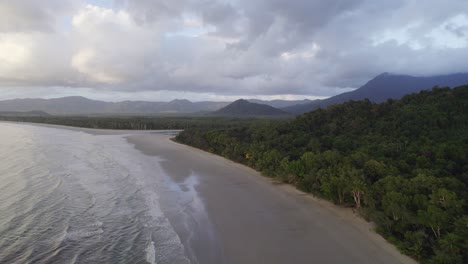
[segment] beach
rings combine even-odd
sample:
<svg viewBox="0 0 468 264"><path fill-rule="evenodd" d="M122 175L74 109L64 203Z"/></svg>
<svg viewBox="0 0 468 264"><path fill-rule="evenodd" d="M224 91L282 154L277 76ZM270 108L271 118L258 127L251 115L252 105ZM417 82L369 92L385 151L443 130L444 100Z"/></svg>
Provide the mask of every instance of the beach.
<svg viewBox="0 0 468 264"><path fill-rule="evenodd" d="M349 209L341 208L302 192L289 185L279 184L251 169L218 156L171 141L169 136L154 134L127 136L128 141L145 154L161 158L162 166L178 185L184 197L184 191L197 195L195 199L181 210L190 215L191 224L173 224L181 239L190 237L182 233L191 232L190 241L186 241L186 248L189 247L199 263L415 263L412 259L399 253L397 249L373 231L373 226L357 216ZM162 201L163 210L171 211L176 200L166 197L169 201ZM173 223L179 221L180 210L169 212L169 218ZM173 192L174 197L180 196L179 192Z"/></svg>

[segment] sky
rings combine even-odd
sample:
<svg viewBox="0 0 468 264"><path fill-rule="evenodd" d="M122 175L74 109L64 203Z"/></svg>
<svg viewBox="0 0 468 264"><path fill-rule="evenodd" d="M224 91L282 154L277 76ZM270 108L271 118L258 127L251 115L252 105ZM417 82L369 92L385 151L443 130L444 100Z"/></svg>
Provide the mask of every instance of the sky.
<svg viewBox="0 0 468 264"><path fill-rule="evenodd" d="M176 99L228 101L240 98L283 99L325 98L358 88L377 75L384 72L422 76L444 74L468 71L468 1L460 0L210 0L0 0L0 100L15 98L50 98L75 95L109 101L133 100L166 101Z"/></svg>

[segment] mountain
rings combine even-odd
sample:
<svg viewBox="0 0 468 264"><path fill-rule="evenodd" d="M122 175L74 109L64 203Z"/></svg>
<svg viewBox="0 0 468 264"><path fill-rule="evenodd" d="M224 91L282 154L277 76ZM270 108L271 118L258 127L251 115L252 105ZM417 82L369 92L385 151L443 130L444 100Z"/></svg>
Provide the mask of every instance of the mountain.
<svg viewBox="0 0 468 264"><path fill-rule="evenodd" d="M0 111L17 112L41 111L56 115L78 115L101 114L146 114L169 113L188 113L211 112L216 111L230 104L230 102L218 102L210 101L192 102L188 100L182 100L178 99L168 102L129 101L115 102L108 102L96 100L92 100L84 97L76 96L50 99L17 99L0 101ZM251 99L250 101L260 104L269 105L273 107L278 108L301 104L305 104L313 101L307 99L294 101L282 100L265 101L261 100Z"/></svg>
<svg viewBox="0 0 468 264"><path fill-rule="evenodd" d="M423 77L418 77L406 75L399 75L384 73L367 82L364 86L363 86L353 91L337 95L326 99L313 101L307 104L298 105L282 108L285 111L296 114L300 114L314 110L318 108L325 108L331 105L341 103L352 100L359 100L368 99L377 103L385 101L390 98L394 99L398 99L407 94L416 93L422 90L427 90L433 88L434 86L445 87L454 87L468 84L468 73L462 73L446 75Z"/></svg>
<svg viewBox="0 0 468 264"><path fill-rule="evenodd" d="M107 111L113 103L108 103L100 101L87 99L87 98L76 96L59 98L49 99L17 99L2 101L0 101L0 111L15 111L19 112L36 111L43 111L52 114L83 114L102 113L106 113Z"/></svg>
<svg viewBox="0 0 468 264"><path fill-rule="evenodd" d="M238 116L275 116L288 115L290 114L281 110L268 105L253 103L243 99L241 99L234 102L219 110L213 113L217 115Z"/></svg>
<svg viewBox="0 0 468 264"><path fill-rule="evenodd" d="M325 108L330 105L337 104L352 100L361 100L367 98L374 102L381 102L390 98L399 99L404 95L430 89L435 86L446 87L453 87L468 84L468 74L464 73L426 77L417 77L405 75L398 75L385 73L376 77L358 89L322 100L298 100L294 101L280 100L265 101L256 99L244 100L231 107L239 105L237 110L229 108L225 111L234 113L228 115L284 115L284 112L277 112L281 109L288 113L301 114L319 108ZM0 112L23 112L40 111L55 115L80 115L103 114L113 115L124 114L146 115L166 113L181 113L185 114L216 111L228 105L230 102L192 102L188 100L175 100L167 102L130 101L116 102L105 102L78 96L48 99L17 99L0 101ZM245 105L246 101L260 106ZM217 114L228 114L221 112ZM268 110L264 106L269 106Z"/></svg>
<svg viewBox="0 0 468 264"><path fill-rule="evenodd" d="M107 102L89 99L84 97L76 96L51 99L17 99L0 101L0 111L20 112L37 111L43 111L51 114L66 115L106 114L144 114L167 113L185 113L208 112L215 111L229 104L228 102L191 102L187 100L175 100L168 102L127 101L119 102Z"/></svg>
<svg viewBox="0 0 468 264"><path fill-rule="evenodd" d="M313 102L313 101L308 99L300 100L271 100L271 101L255 99L248 99L246 100L252 103L262 104L271 106L275 108L283 108L295 105L307 104L308 103Z"/></svg>

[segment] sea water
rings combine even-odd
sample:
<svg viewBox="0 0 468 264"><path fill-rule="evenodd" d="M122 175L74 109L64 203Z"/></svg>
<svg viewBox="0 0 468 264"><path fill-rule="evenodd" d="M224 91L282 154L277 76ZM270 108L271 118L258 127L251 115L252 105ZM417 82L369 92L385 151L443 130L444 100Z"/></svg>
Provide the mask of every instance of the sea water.
<svg viewBox="0 0 468 264"><path fill-rule="evenodd" d="M8 123L0 123L0 263L191 263L185 255L184 247L170 223L161 210L158 199L158 186L168 180L156 157L145 156L128 144L123 135L93 135L82 132L46 127Z"/></svg>

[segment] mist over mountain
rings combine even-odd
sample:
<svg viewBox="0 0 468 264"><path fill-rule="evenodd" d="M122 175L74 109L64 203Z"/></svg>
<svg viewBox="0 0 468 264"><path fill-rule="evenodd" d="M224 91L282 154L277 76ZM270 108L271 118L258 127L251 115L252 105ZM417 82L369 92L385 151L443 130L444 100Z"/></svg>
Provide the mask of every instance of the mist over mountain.
<svg viewBox="0 0 468 264"><path fill-rule="evenodd" d="M362 100L367 98L369 100L377 103L385 101L390 98L394 99L398 99L407 94L416 93L422 90L427 90L436 86L443 87L454 87L468 84L468 73L461 73L446 75L422 77L418 77L406 75L398 75L386 73L383 73L371 80L361 87L353 91L340 94L326 99L313 101L307 104L297 105L283 108L285 111L296 114L300 114L314 110L318 108L325 108L331 105L342 103L352 100Z"/></svg>

